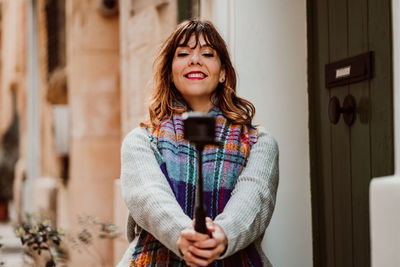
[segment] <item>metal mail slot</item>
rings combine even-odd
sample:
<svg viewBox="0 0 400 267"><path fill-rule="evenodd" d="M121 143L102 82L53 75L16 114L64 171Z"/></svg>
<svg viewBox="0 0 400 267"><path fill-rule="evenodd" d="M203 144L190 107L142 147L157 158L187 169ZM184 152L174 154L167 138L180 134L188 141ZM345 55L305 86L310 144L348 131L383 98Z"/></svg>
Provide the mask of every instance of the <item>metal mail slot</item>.
<svg viewBox="0 0 400 267"><path fill-rule="evenodd" d="M325 65L325 79L326 87L329 88L346 85L358 82L369 79L373 78L372 66L373 56L373 52L371 51L366 53L353 57L345 59L331 63Z"/></svg>

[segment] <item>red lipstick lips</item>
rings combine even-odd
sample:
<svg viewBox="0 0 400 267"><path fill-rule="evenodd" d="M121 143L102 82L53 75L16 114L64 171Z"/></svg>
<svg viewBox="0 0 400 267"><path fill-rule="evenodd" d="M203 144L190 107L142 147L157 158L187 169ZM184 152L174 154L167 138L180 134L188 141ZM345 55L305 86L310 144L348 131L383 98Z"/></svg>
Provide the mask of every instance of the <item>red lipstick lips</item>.
<svg viewBox="0 0 400 267"><path fill-rule="evenodd" d="M201 80L207 77L208 76L204 73L200 71L192 71L188 73L185 76L186 78L191 79L197 80Z"/></svg>

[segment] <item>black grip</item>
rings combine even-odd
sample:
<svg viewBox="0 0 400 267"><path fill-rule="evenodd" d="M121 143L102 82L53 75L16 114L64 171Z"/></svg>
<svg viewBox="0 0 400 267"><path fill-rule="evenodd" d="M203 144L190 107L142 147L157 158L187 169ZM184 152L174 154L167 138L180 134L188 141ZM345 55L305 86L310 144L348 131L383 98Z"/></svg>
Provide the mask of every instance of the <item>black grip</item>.
<svg viewBox="0 0 400 267"><path fill-rule="evenodd" d="M195 212L195 230L200 233L207 234L209 233L207 228L206 225L206 212L204 208L200 207L196 207Z"/></svg>

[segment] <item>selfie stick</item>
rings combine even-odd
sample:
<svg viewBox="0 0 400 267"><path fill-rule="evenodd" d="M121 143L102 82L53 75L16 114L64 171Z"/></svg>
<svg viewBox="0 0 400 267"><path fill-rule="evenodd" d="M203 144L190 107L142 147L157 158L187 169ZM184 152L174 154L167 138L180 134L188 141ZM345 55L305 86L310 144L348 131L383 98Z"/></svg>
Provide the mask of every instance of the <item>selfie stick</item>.
<svg viewBox="0 0 400 267"><path fill-rule="evenodd" d="M215 118L211 115L200 113L192 112L183 114L184 126L184 138L191 142L195 145L197 153L198 158L197 175L196 198L195 211L195 230L200 233L207 234L209 233L207 229L205 220L207 212L204 206L203 175L202 177L202 157L204 146L209 145L219 145L215 140Z"/></svg>
<svg viewBox="0 0 400 267"><path fill-rule="evenodd" d="M204 149L204 145L198 144L196 144L196 148L198 157L198 168L197 175L198 173L196 192L197 200L198 200L195 206L195 227L194 227L197 232L204 233L208 233L205 220L207 211L204 205L203 177L202 176L202 153Z"/></svg>

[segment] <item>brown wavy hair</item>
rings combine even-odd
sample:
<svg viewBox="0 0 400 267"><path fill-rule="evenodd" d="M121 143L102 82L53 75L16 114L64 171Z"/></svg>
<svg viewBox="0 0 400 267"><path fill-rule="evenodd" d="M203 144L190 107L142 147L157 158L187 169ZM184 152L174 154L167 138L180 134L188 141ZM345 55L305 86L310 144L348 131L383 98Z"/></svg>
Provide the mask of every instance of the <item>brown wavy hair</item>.
<svg viewBox="0 0 400 267"><path fill-rule="evenodd" d="M236 73L230 59L226 44L214 26L210 21L194 20L187 20L179 24L177 28L163 44L159 53L154 62L153 68L155 72L154 77L154 87L149 108L149 121L140 124L143 126L156 127L166 118L171 119L174 113L182 113L187 109L178 108L173 104L177 102L185 103L183 97L172 82L172 63L177 47L181 44L186 45L193 34L196 39L195 48L201 35L204 37L206 43L212 47L217 53L221 61L221 66L225 71L225 82L219 83L210 100L219 107L224 116L234 124L250 125L255 113L255 108L252 103L236 95Z"/></svg>

